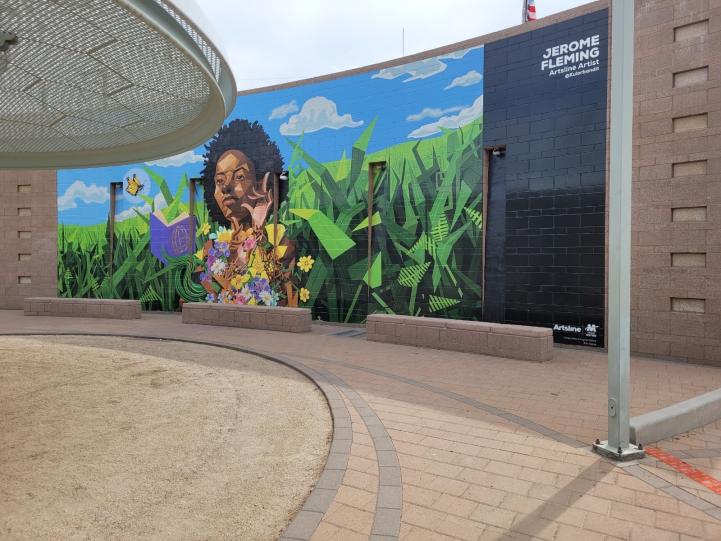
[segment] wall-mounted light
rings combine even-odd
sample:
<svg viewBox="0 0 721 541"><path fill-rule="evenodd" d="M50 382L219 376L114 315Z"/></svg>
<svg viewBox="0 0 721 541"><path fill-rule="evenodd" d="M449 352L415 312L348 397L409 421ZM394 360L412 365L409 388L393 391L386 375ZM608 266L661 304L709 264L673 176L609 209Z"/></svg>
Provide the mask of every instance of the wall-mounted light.
<svg viewBox="0 0 721 541"><path fill-rule="evenodd" d="M506 149L507 148L503 147L498 146L500 147L494 147L492 150L492 155L495 157L501 157L505 156Z"/></svg>

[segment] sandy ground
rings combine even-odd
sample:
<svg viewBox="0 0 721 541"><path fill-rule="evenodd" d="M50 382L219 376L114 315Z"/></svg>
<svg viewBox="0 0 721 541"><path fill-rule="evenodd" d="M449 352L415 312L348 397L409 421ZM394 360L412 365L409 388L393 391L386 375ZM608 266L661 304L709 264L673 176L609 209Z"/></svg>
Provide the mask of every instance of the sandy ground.
<svg viewBox="0 0 721 541"><path fill-rule="evenodd" d="M314 385L291 369L269 361L223 349L170 342L111 338L72 337L0 338L0 538L9 540L106 539L221 539L263 540L276 538L303 501L321 472L329 446L331 420L325 401Z"/></svg>

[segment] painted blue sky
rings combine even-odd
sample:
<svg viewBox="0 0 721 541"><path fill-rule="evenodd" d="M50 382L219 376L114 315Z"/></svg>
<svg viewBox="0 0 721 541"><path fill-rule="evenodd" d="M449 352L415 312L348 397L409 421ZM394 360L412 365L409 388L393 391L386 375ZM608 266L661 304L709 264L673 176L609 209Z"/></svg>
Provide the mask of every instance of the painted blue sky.
<svg viewBox="0 0 721 541"><path fill-rule="evenodd" d="M349 156L354 142L373 119L378 119L368 150L372 152L406 141L436 136L444 128L454 128L468 123L482 115L483 93L483 47L478 47L389 68L361 73L353 76L269 92L240 96L229 119L242 118L261 123L271 138L276 141L288 165L292 149L287 138L295 140L303 133L303 147L317 160L324 162L340 159L344 151ZM58 206L60 223L87 225L106 221L109 202L108 186L111 181L123 180L135 173L145 185L144 194L157 197L158 192L142 169L143 165L150 167L166 179L172 192L184 174L197 177L203 165L203 146L176 156L136 165L58 171ZM119 219L134 215L133 207L146 214L150 209L141 199L124 193L118 204Z"/></svg>

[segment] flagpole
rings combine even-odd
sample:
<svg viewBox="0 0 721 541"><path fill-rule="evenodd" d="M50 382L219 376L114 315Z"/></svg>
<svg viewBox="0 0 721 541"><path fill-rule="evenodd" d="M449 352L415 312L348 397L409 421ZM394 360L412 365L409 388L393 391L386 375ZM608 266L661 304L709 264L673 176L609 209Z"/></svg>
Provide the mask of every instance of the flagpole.
<svg viewBox="0 0 721 541"><path fill-rule="evenodd" d="M524 24L527 22L528 4L528 0L523 0L522 7L522 23L520 24Z"/></svg>

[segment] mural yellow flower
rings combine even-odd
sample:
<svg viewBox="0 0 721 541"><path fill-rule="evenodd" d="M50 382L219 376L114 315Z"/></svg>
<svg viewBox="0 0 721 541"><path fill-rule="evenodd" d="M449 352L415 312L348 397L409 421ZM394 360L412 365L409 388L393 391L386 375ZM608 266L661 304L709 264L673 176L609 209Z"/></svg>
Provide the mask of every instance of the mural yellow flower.
<svg viewBox="0 0 721 541"><path fill-rule="evenodd" d="M274 224L270 224L265 226L268 241L272 244L274 244ZM278 224L277 233L277 237L275 239L278 243L282 240L284 236L286 231L286 227L282 224Z"/></svg>
<svg viewBox="0 0 721 541"><path fill-rule="evenodd" d="M250 279L250 276L246 273L242 274L236 274L231 280L231 286L235 289L241 289L243 285L247 283Z"/></svg>
<svg viewBox="0 0 721 541"><path fill-rule="evenodd" d="M251 256L251 260L248 269L251 275L255 277L264 278L268 278L262 258L255 250Z"/></svg>
<svg viewBox="0 0 721 541"><path fill-rule="evenodd" d="M210 232L211 227L210 226L208 223L204 223L201 227L200 230L203 235L208 235Z"/></svg>
<svg viewBox="0 0 721 541"><path fill-rule="evenodd" d="M310 298L310 294L309 290L305 288L301 288L299 294L300 300L303 302L307 302Z"/></svg>
<svg viewBox="0 0 721 541"><path fill-rule="evenodd" d="M203 248L202 248L196 252L194 254L197 259L202 260L204 259L205 253Z"/></svg>
<svg viewBox="0 0 721 541"><path fill-rule="evenodd" d="M217 240L220 242L224 242L230 244L232 240L233 236L232 230L224 228L222 228L218 230L217 236Z"/></svg>
<svg viewBox="0 0 721 541"><path fill-rule="evenodd" d="M303 256L298 260L298 265L301 270L305 272L309 272L312 268L315 261L311 256Z"/></svg>

